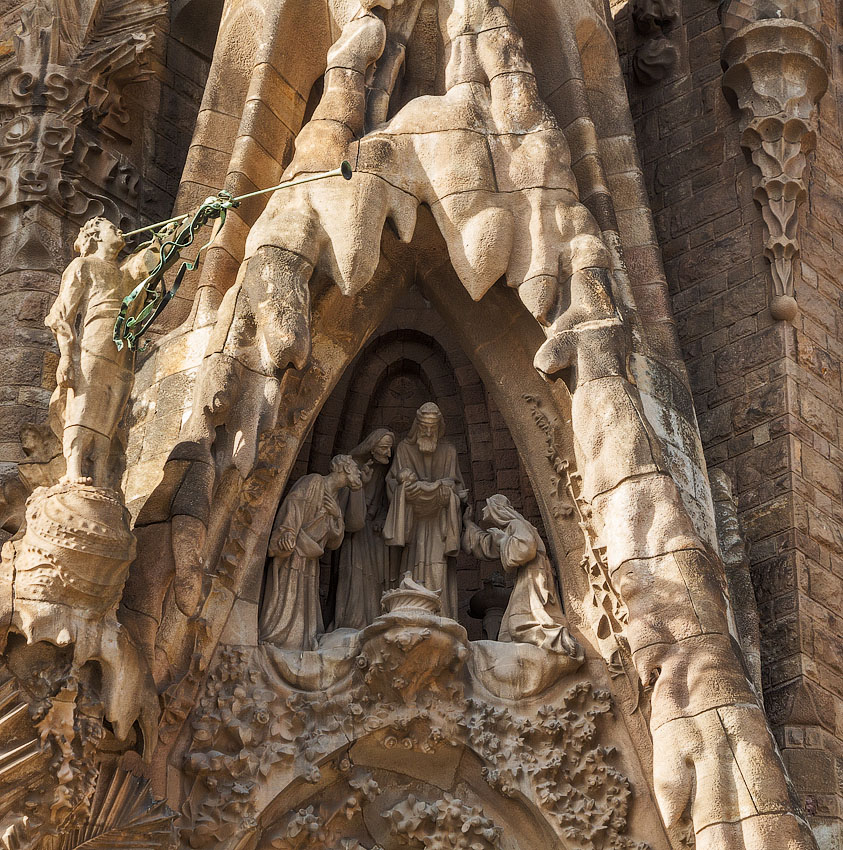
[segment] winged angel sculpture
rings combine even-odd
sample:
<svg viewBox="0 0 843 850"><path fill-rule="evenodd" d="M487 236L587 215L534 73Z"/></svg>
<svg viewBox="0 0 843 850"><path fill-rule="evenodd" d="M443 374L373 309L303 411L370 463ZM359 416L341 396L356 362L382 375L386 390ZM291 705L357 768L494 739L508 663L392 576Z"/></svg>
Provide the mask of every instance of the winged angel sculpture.
<svg viewBox="0 0 843 850"><path fill-rule="evenodd" d="M328 52L322 97L298 137L285 179L332 169L344 158L355 164L354 180L330 179L275 193L249 233L237 280L222 299L200 373L187 443L213 450L216 426L224 421L238 437L233 460L245 475L254 460L258 435L276 413L284 370L304 368L311 350L310 281L315 272L326 275L348 296L359 292L371 281L380 258L382 229L388 220L403 242L413 238L419 205L428 206L446 243L451 265L475 301L503 278L544 331L546 339L535 355L535 368L548 378L565 372L573 389L571 419L582 498L605 553L607 572L629 615L625 636L640 685L649 696L654 788L662 817L677 847L809 850L815 846L808 824L798 811L766 721L733 640L722 562L696 529L669 472L628 370L635 325L619 296L619 259L592 213L580 200L566 136L542 98L520 34L506 9L494 0L439 0L436 8L444 54L444 94L415 97L395 111L390 101L423 0L367 0L351 16Z"/></svg>

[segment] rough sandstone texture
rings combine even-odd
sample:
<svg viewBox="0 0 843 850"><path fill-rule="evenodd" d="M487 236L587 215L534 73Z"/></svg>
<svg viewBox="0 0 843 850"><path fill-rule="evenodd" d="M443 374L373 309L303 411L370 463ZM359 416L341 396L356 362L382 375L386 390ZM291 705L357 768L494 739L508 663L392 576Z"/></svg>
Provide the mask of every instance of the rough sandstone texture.
<svg viewBox="0 0 843 850"><path fill-rule="evenodd" d="M659 84L644 87L629 74L630 100L685 361L688 367L707 463L728 472L736 486L740 517L749 541L752 577L761 618L761 649L765 704L797 791L823 848L837 848L843 841L843 666L839 652L843 585L841 365L843 334L838 266L843 233L843 120L841 112L840 18L834 2L804 3L828 47L831 58L829 88L819 104L816 150L808 156L807 200L799 212L801 259L796 265L795 286L798 314L792 322L775 322L770 313L770 268L761 251L764 238L760 205L753 200L753 165L740 145L739 113L723 97L720 57L725 38L716 3L695 0L670 5L678 16L667 34L679 58ZM636 32L628 4L613 3L619 44L630 72L642 37Z"/></svg>
<svg viewBox="0 0 843 850"><path fill-rule="evenodd" d="M224 238L166 313L160 331L175 329L199 306L187 325L140 357L130 416L125 495L141 554L128 581L119 616L147 658L163 699L158 754L147 772L155 794L181 810L182 841L193 847L234 845L294 775L318 780L313 761L354 740L348 759L332 762L315 791L279 799L262 826L261 846L302 847L301 826L318 827L324 846L372 835L385 847L423 846L469 833L482 850L501 847L499 823L531 847L546 843L535 812L480 795L479 758L496 758L502 789L531 757L537 773L586 805L579 820L544 800L540 813L560 837L566 827L604 847L683 846L693 820L699 848L809 846L796 825L788 838L778 824L788 796L777 768L743 778L721 799L687 792L725 766L770 766L765 726L741 677L722 676L694 719L676 682L711 676L699 659L710 658L721 672L735 667L718 569L702 550L715 534L694 417L673 343L661 280L660 245L707 462L731 475L750 549L750 569L760 612L764 701L788 769L822 850L837 850L843 840L843 661L839 662L843 568L840 339L838 286L841 226L838 18L830 1L812 19L832 54L830 90L820 103L817 151L809 156L807 198L799 208L801 257L794 286L799 312L793 323L774 322L760 206L753 198L753 167L740 144L738 113L723 97L720 52L726 36L714 0L612 3L643 174L624 146L628 129L600 127L601 153L593 152L588 121L566 128L577 179L594 190L584 202L604 230L620 232L638 307L654 350L630 355L637 389L679 493L662 474L640 488L620 486L584 516L580 487L565 470L575 451L564 439L571 413L569 396L541 384L531 362L544 337L533 319L508 324L521 303L497 287L477 306L467 299L424 212L412 268L387 234L381 266L347 322L341 295L313 281L313 366L307 378L287 374L281 388L287 418L273 425L243 482L227 468L209 527L196 522L207 487L165 464L195 403L199 372L220 293L234 282L248 230L263 209L256 201L233 214ZM328 661L324 672L279 659L254 636L271 514L290 483L309 472L327 473L331 456L351 449L374 426L407 427L417 406L431 399L441 406L475 503L502 492L550 543L566 579L563 592L572 626L599 646L578 675L548 689L523 671L554 670L541 656L465 642L480 637L480 623L466 616L471 597L496 566L460 555L457 574L460 626L437 616L437 604L411 586L391 602L390 615ZM261 26L289 39L294 19L260 21L258 13L223 14L221 44L211 65L217 9L179 1L159 23L151 79L124 90L133 132L103 141L140 180L136 196L116 199L120 221L153 219L190 206L223 185L242 192L276 182L291 159L293 137L315 112L324 92L307 67L275 68ZM43 422L58 358L43 324L79 222L43 204L0 235L1 330L14 344L0 378L0 442L14 500L21 424ZM626 634L645 690L661 679L653 717L642 718L635 671L600 634L580 600L601 600L594 577L603 563L627 607ZM442 733L455 743L448 760L419 755L403 808L380 795L406 762ZM443 88L420 72L439 48L423 9L424 50L409 46L406 100ZM539 87L557 116L583 114L584 89L552 74ZM651 581L667 577L708 602L689 619L668 591L655 617ZM338 684L328 711L377 717L375 732L353 718L340 731L318 726L327 675ZM340 36L341 21L299 20L301 40L330 45ZM610 44L578 31L587 73L597 80ZM265 728L261 713L287 719L293 689L310 727L293 731ZM645 506L655 516L656 542L634 540L635 512ZM611 690L617 716L601 720L599 743L619 752L608 767L585 720L608 715ZM681 638L686 648L708 632L704 650L663 655L651 647ZM588 768L568 774L550 756L571 751ZM413 714L419 695L438 701L443 715ZM57 458L48 432L38 433L37 460ZM409 698L403 690L433 659L440 663ZM44 725L58 742L67 732L56 709ZM481 751L478 740L507 742L505 759ZM527 44L542 42L535 23L518 18ZM345 674L344 664L357 653L373 671ZM538 786L522 775L516 790L535 800ZM580 432L594 443L579 452L599 456L601 434ZM196 546L212 566L196 582ZM576 409L573 415L594 422L601 405ZM243 734L251 736L249 765L239 762ZM541 700L568 711L564 718L542 713ZM493 713L501 707L515 718L519 733ZM759 824L742 835L720 821ZM712 787L737 781L729 768ZM649 231L644 187L656 222ZM163 846L174 815L164 813ZM603 187L600 162L612 171ZM692 761L703 780L685 773Z"/></svg>

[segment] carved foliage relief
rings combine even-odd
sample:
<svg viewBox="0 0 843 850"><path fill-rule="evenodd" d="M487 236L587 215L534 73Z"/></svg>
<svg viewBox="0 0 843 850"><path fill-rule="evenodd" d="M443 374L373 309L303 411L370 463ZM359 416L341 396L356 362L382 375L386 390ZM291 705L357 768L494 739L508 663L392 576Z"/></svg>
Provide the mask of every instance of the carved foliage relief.
<svg viewBox="0 0 843 850"><path fill-rule="evenodd" d="M556 686L536 708L490 698L468 663L472 652L461 626L408 606L383 616L361 634L360 643L323 661L318 691L308 673L306 690L302 690L304 671L289 654L266 647L225 649L212 669L207 687L191 721L193 737L185 765L194 782L182 812L182 840L191 847L232 847L252 831L261 835L258 846L289 850L306 847L374 850L378 847L478 850L497 850L502 827L476 800L455 789L443 793L416 781L398 801L360 763L368 740L390 764L393 778L410 759L445 758L467 749L482 761L482 779L504 798L531 800L567 848L642 850L646 846L625 836L631 795L630 782L612 765L611 749L599 744L600 730L612 709L609 694L582 680ZM261 813L269 801L297 779L313 786L313 801L290 810L270 827Z"/></svg>

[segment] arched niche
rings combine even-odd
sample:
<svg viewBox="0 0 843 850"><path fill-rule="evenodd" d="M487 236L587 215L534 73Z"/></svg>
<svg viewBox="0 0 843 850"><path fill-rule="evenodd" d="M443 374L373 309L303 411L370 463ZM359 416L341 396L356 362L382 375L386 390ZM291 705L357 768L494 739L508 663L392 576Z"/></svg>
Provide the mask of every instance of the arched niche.
<svg viewBox="0 0 843 850"><path fill-rule="evenodd" d="M257 465L242 483L230 477L216 488L202 561L208 565L209 593L201 611L191 621L204 623L201 634L187 625L168 625L171 658L189 672L168 691L168 703L194 702L217 646L255 646L261 589L264 579L268 541L274 516L306 437L329 398L356 357L388 317L414 280L472 365L507 426L539 504L550 553L559 570L570 629L586 648L586 668L594 683L614 693L639 769L648 772L652 744L631 683L622 676L611 678L599 651L588 606L591 596L588 576L583 568L584 537L559 470L563 461L573 464L573 437L570 427L570 395L563 382L543 382L531 363L544 338L541 330L514 293L501 282L474 303L450 266L446 247L428 210L422 207L413 243L403 246L387 231L383 234L381 263L371 284L351 300L325 279L314 281L312 319L313 347L310 363L302 372L288 371L282 381L278 422L262 436ZM177 739L168 731L153 758L162 770Z"/></svg>
<svg viewBox="0 0 843 850"><path fill-rule="evenodd" d="M352 303L327 282L315 288L313 312L313 351L310 365L302 373L288 372L283 383L279 422L274 432L263 435L264 457L271 445L271 459L262 460L242 488L217 488L205 556L208 562L227 561L244 598L256 608L263 578L267 543L272 521L303 445L328 399L359 352L385 319L413 278L468 358L509 430L537 500L550 548L562 574L566 598L575 613L585 595L582 570L583 536L554 464L563 458L574 464L570 428L570 395L562 382L545 383L532 366L533 355L543 340L541 330L511 290L499 283L479 302L472 301L450 266L445 246L430 214L422 208L416 236L408 249L386 233L383 239L384 258L375 280ZM404 270L403 279L395 277L397 268Z"/></svg>
<svg viewBox="0 0 843 850"><path fill-rule="evenodd" d="M429 400L438 403L446 423L446 438L455 446L472 507L478 517L487 496L501 492L546 537L535 494L508 427L475 368L438 312L425 300L416 286L410 286L375 333L347 368L321 410L303 444L288 481L288 487L308 472L328 473L331 456L352 450L376 427L389 427L400 441L407 434L419 406ZM484 579L501 570L500 564L461 554L457 560L459 595L459 619L473 640L481 637L481 623L467 613L472 595L482 588ZM325 554L322 563L323 616L326 624L333 620L333 592L337 579L338 552Z"/></svg>
<svg viewBox="0 0 843 850"><path fill-rule="evenodd" d="M351 747L326 761L316 784L297 781L272 800L259 818L259 834L254 850L270 850L275 847L297 848L295 841L288 838L293 820L304 822L316 818L326 823L324 849L344 846L342 840L366 849L376 845L384 850L414 850L425 845L410 837L413 828L397 829L392 825L414 808L417 813L437 807L442 814L449 806L451 818L443 817L442 837L456 839L472 833L460 831L460 823L473 817L479 827L497 831L498 835L487 843L474 832L472 839L484 848L499 850L543 850L551 847L564 850L581 845L562 843L544 813L527 797L519 793L509 797L492 788L482 774L492 766L465 745L437 747L432 753L408 752L399 745L385 748L383 736L376 734L355 742ZM418 815L418 834L430 828L431 818ZM301 847L324 850L317 836ZM368 786L368 799L354 790L365 782ZM448 836L449 827L454 828L454 835Z"/></svg>

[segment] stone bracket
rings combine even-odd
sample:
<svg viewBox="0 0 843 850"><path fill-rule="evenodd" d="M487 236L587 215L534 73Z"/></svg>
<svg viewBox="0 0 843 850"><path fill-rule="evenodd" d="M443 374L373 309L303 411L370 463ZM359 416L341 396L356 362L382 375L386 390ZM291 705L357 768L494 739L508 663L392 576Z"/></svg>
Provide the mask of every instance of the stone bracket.
<svg viewBox="0 0 843 850"><path fill-rule="evenodd" d="M818 102L828 87L828 61L826 45L813 29L798 21L782 17L754 21L739 29L725 44L722 56L727 69L723 78L723 89L735 98L740 112L741 145L751 154L756 170L754 176L754 198L761 206L764 223L764 253L770 263L772 278L771 313L776 320L792 320L797 314L793 265L800 252L798 225L799 208L808 196L805 175L807 163L806 154L814 148Z"/></svg>

